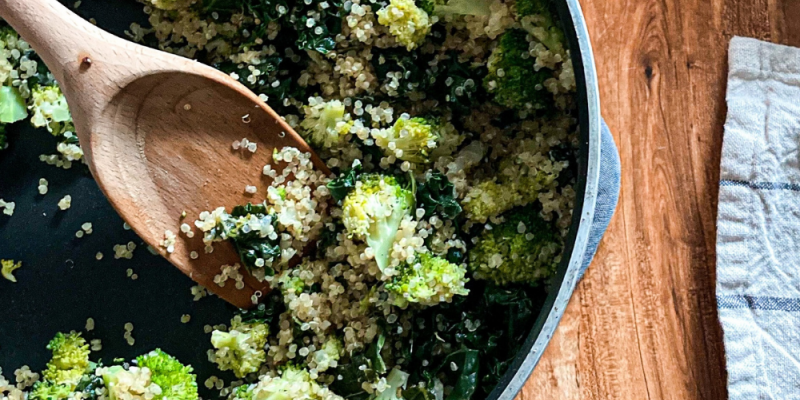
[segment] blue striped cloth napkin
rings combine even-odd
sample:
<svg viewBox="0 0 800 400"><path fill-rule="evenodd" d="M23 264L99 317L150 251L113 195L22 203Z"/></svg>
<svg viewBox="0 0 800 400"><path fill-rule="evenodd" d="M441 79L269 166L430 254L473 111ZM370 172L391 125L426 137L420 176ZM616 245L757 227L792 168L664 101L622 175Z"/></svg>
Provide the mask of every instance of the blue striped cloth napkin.
<svg viewBox="0 0 800 400"><path fill-rule="evenodd" d="M728 110L723 143L717 227L717 304L724 335L730 399L800 399L800 150L800 50L737 36L730 42L727 100Z"/></svg>

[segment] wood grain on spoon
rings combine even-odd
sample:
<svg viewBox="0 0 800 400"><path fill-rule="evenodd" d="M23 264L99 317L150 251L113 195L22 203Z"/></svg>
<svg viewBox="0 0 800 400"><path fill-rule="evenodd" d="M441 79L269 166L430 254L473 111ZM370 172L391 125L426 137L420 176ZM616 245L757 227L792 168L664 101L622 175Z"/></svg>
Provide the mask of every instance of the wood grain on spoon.
<svg viewBox="0 0 800 400"><path fill-rule="evenodd" d="M179 232L182 222L192 225L200 212L222 206L228 209L243 203L263 201L269 180L261 174L263 165L272 163L272 149L290 146L311 153L310 148L282 119L254 94L228 75L197 62L134 44L105 32L82 19L54 0L0 0L0 15L36 50L61 86L69 104L79 139L91 171L110 202L141 238L193 279L232 304L244 308L252 305L251 296L257 291L267 292L269 286L246 275L244 290L237 290L231 281L221 288L212 281L222 265L240 262L233 246L226 242L215 244L213 253L205 254L200 231L191 240ZM160 244L167 229L179 235L173 254L168 254ZM259 147L254 154L246 150L233 151L231 144L244 137ZM328 173L321 160L311 152L316 167ZM256 195L247 195L244 188L250 184L258 188ZM188 254L195 250L201 256L193 261ZM179 217L184 210L188 214L184 221Z"/></svg>

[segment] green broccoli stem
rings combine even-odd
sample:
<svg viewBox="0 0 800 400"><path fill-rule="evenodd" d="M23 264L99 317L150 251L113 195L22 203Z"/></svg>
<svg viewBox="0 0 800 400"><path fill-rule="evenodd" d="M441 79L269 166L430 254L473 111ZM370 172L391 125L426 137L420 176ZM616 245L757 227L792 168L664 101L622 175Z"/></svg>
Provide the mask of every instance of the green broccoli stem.
<svg viewBox="0 0 800 400"><path fill-rule="evenodd" d="M367 244L373 249L376 262L381 271L385 271L389 265L390 253L393 246L395 237L398 230L403 219L409 212L412 207L407 208L395 207L390 217L381 223L374 229L374 233L369 234L367 238Z"/></svg>

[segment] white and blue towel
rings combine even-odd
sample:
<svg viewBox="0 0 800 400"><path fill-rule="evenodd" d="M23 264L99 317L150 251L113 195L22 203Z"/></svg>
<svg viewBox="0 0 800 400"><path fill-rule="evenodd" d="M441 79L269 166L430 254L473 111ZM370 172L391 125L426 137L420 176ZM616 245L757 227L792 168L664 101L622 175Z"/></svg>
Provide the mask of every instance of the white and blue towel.
<svg viewBox="0 0 800 400"><path fill-rule="evenodd" d="M728 111L721 162L717 242L717 302L724 335L730 399L800 399L800 49L737 37L730 44L727 98Z"/></svg>

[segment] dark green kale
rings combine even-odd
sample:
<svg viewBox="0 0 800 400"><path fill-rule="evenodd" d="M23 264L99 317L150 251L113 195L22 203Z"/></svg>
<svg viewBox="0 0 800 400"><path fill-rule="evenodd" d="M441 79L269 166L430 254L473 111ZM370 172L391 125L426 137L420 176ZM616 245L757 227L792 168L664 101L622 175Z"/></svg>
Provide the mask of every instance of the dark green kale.
<svg viewBox="0 0 800 400"><path fill-rule="evenodd" d="M88 370L93 372L84 374L76 386L74 392L83 393L83 399L88 400L96 400L100 397L97 390L105 388L105 383L102 377L92 373L98 368L103 367L102 362L94 363L90 363Z"/></svg>
<svg viewBox="0 0 800 400"><path fill-rule="evenodd" d="M433 400L436 398L431 389L426 386L424 387L416 385L403 390L402 395L403 400Z"/></svg>
<svg viewBox="0 0 800 400"><path fill-rule="evenodd" d="M453 298L453 303L445 303L419 311L408 335L397 339L404 342L397 359L404 359L401 368L411 373L404 399L422 399L433 398L438 385L450 388L446 399L484 398L494 388L513 360L532 326L538 312L531 299L534 293L531 289L523 287L501 287L481 282L470 282L471 296Z"/></svg>
<svg viewBox="0 0 800 400"><path fill-rule="evenodd" d="M470 399L476 391L479 378L479 351L467 348L463 348L447 355L438 370L438 374L447 376L446 381L450 382L454 382L453 389L446 398L449 400L464 399ZM452 365L456 365L457 369L453 371Z"/></svg>
<svg viewBox="0 0 800 400"><path fill-rule="evenodd" d="M342 0L304 0L296 2L289 18L289 23L297 33L296 46L302 50L312 50L325 54L335 47L335 36L341 33L343 19L346 13Z"/></svg>
<svg viewBox="0 0 800 400"><path fill-rule="evenodd" d="M476 66L468 62L460 62L456 53L450 53L448 59L440 61L435 68L427 69L430 90L427 91L433 97L449 107L454 112L460 114L468 114L472 108L486 100L486 93L481 84L487 74L487 68L482 65Z"/></svg>
<svg viewBox="0 0 800 400"><path fill-rule="evenodd" d="M354 189L359 177L363 171L363 166L359 163L354 165L349 171L344 172L337 178L330 181L327 186L331 193L331 195L335 200L339 201L343 200L352 189Z"/></svg>
<svg viewBox="0 0 800 400"><path fill-rule="evenodd" d="M449 249L447 253L445 258L446 258L448 262L455 264L459 264L465 261L466 256L464 252L460 249L454 247Z"/></svg>
<svg viewBox="0 0 800 400"><path fill-rule="evenodd" d="M242 206L235 206L231 213L231 218L223 221L223 231L227 237L234 245L243 263L249 270L263 268L267 276L274 276L275 270L269 265L280 259L281 251L278 238L272 239L268 237L262 237L260 231L248 230L237 224L237 218L251 215L263 221L268 221L277 232L278 222L276 217L268 213L266 205L249 203ZM265 265L261 267L257 266L256 262L259 258L265 260Z"/></svg>
<svg viewBox="0 0 800 400"><path fill-rule="evenodd" d="M356 136L352 139L363 155L363 159L362 161L366 171L370 172L374 171L376 165L378 165L381 159L384 155L383 151L380 147L375 144L367 144L361 139Z"/></svg>
<svg viewBox="0 0 800 400"><path fill-rule="evenodd" d="M559 186L565 186L573 183L578 174L577 149L568 143L564 143L550 149L549 155L551 160L561 162L566 161L569 163L566 169L562 170L559 174L558 178Z"/></svg>
<svg viewBox="0 0 800 400"><path fill-rule="evenodd" d="M418 50L408 51L403 48L392 47L385 49L374 48L371 62L375 70L375 74L381 83L381 87L387 87L386 83L394 80L387 75L401 74L401 78L399 79L400 85L388 95L395 97L401 97L409 92L418 91L425 91L427 87L428 76L424 68L433 57L423 54Z"/></svg>
<svg viewBox="0 0 800 400"><path fill-rule="evenodd" d="M341 222L337 220L334 224L332 229L327 225L323 228L316 246L317 246L317 253L320 259L325 257L325 253L328 248L337 244L337 235L345 230L344 226Z"/></svg>
<svg viewBox="0 0 800 400"><path fill-rule="evenodd" d="M201 7L202 11L207 14L213 12L229 14L237 12L245 12L262 22L256 25L249 36L253 38L260 38L265 37L267 22L275 22L281 25L281 36L286 36L287 32L292 32L295 46L300 50L311 50L326 54L335 47L335 36L341 33L343 18L349 10L344 10L344 2L340 0L304 0L300 1L274 0L204 0Z"/></svg>
<svg viewBox="0 0 800 400"><path fill-rule="evenodd" d="M454 185L443 175L439 173L432 173L425 182L419 184L416 199L418 207L425 209L425 217L429 217L435 214L439 215L446 220L453 220L462 212L462 208L456 199L456 195Z"/></svg>
<svg viewBox="0 0 800 400"><path fill-rule="evenodd" d="M248 310L243 309L238 311L238 315L242 317L242 322L247 324L252 323L263 323L267 324L272 332L279 332L280 316L286 309L283 297L279 290L273 290L258 306L252 309Z"/></svg>
<svg viewBox="0 0 800 400"><path fill-rule="evenodd" d="M347 399L358 400L364 400L372 398L370 394L365 391L361 385L364 382L374 382L381 375L386 373L388 369L381 353L386 343L386 337L381 333L370 345L366 351L351 356L349 362L340 362L335 372L334 376L341 376L343 379L336 379L330 386L331 390L335 393Z"/></svg>
<svg viewBox="0 0 800 400"><path fill-rule="evenodd" d="M5 124L0 124L0 152L8 147L8 140L5 129Z"/></svg>
<svg viewBox="0 0 800 400"><path fill-rule="evenodd" d="M278 21L283 17L287 16L290 8L286 0L203 0L201 8L206 13L215 12L229 14L227 13L246 12L263 22Z"/></svg>
<svg viewBox="0 0 800 400"><path fill-rule="evenodd" d="M275 111L281 114L296 112L296 108L289 110L283 100L290 98L304 98L306 89L297 84L301 71L305 69L306 58L298 57L298 62L277 55L273 55L261 60L258 66L244 63L235 63L228 61L212 65L217 69L228 74L235 73L239 82L257 94L264 94L268 97L266 101ZM256 78L251 77L258 71Z"/></svg>

